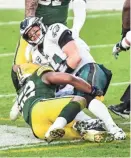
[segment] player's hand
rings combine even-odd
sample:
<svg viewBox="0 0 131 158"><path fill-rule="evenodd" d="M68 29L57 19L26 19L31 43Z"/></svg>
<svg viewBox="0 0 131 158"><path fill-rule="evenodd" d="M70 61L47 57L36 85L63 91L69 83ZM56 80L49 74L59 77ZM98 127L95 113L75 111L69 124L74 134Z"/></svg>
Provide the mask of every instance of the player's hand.
<svg viewBox="0 0 131 158"><path fill-rule="evenodd" d="M115 59L118 59L119 53L122 51L126 51L126 49L122 47L121 42L122 41L118 42L118 43L114 45L112 54L114 55Z"/></svg>
<svg viewBox="0 0 131 158"><path fill-rule="evenodd" d="M103 91L99 89L95 86L92 86L92 90L91 95L96 96L103 96Z"/></svg>

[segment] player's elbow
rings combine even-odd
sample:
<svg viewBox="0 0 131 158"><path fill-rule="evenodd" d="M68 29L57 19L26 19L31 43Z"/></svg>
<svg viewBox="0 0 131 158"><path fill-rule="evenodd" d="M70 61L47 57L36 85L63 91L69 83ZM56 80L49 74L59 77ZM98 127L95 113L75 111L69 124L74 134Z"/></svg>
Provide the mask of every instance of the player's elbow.
<svg viewBox="0 0 131 158"><path fill-rule="evenodd" d="M75 55L73 58L74 60L77 64L78 65L79 65L82 59L80 55Z"/></svg>
<svg viewBox="0 0 131 158"><path fill-rule="evenodd" d="M75 54L73 55L72 55L68 58L67 62L70 67L74 69L78 68L77 67L80 63L82 59L79 55Z"/></svg>
<svg viewBox="0 0 131 158"><path fill-rule="evenodd" d="M67 78L66 76L66 80L68 84L73 85L73 84L75 80L74 81L74 76L70 74Z"/></svg>

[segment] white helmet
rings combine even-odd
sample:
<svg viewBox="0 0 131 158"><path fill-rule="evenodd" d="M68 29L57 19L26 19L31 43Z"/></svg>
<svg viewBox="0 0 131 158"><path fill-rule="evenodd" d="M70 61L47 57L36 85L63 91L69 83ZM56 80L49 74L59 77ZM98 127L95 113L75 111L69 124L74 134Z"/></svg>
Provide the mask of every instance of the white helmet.
<svg viewBox="0 0 131 158"><path fill-rule="evenodd" d="M42 18L34 17L27 17L29 18L25 18L20 24L20 33L23 38L30 44L32 45L36 45L41 44L45 35L46 31L46 29L43 23L42 22ZM31 40L28 36L28 31L33 27L35 26L39 26L40 28L41 33L38 39L34 41Z"/></svg>

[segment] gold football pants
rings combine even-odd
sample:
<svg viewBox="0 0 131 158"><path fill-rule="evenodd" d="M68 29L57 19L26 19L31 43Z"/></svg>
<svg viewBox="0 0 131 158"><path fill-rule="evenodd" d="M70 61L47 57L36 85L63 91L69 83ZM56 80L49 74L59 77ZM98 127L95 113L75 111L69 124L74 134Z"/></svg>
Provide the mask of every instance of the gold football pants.
<svg viewBox="0 0 131 158"><path fill-rule="evenodd" d="M29 49L29 44L21 37L17 46L16 51L15 57L14 60L14 64L19 64L17 65L21 64L29 62L27 61L29 60L32 60L30 59L31 57L31 56L29 52L30 52ZM27 60L26 53L27 51L28 53L29 59Z"/></svg>
<svg viewBox="0 0 131 158"><path fill-rule="evenodd" d="M60 113L63 108L74 98L72 97L67 97L63 98L56 98L48 100L43 100L37 103L36 104L32 109L31 115L32 129L34 133L38 138L43 139L44 139L45 134L49 128L54 122ZM63 138L64 139L76 139L80 138L80 136L72 127L72 126L74 122L73 120L72 122L66 125L65 130L65 134Z"/></svg>

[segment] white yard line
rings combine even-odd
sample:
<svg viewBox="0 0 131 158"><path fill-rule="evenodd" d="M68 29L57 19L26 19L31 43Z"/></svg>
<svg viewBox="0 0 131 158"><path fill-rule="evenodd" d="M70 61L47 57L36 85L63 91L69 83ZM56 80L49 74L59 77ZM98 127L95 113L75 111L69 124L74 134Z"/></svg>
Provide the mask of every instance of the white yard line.
<svg viewBox="0 0 131 158"><path fill-rule="evenodd" d="M0 150L6 150L10 149L19 148L32 147L40 145L40 146L44 145L46 146L49 144L46 141L35 138L33 134L32 136L32 130L30 128L24 127L11 126L5 125L0 125ZM68 142L69 144L69 142L74 143L74 142L78 142L81 140L77 140L73 141L58 141L50 143L52 144L64 144Z"/></svg>
<svg viewBox="0 0 131 158"><path fill-rule="evenodd" d="M31 129L26 127L9 126L7 125L0 125L0 150L6 150L16 148L20 148L31 147L38 146L38 144L41 145L48 145L48 143L43 140L38 139L33 136L32 133ZM77 142L81 140L77 140L75 141L60 141L50 143L52 144L61 144L65 143L64 144L68 142Z"/></svg>
<svg viewBox="0 0 131 158"><path fill-rule="evenodd" d="M43 141L40 142L38 142L34 144L29 145L31 144L24 145L20 145L14 146L4 147L0 148L0 152L1 151L12 149L20 149L24 148L29 147L44 146L50 146L50 144L49 144L46 142L44 140L42 144L41 142ZM66 144L69 143L74 144L72 143L83 141L81 140L74 140L70 141L66 140L68 141L56 141L51 143L51 145Z"/></svg>
<svg viewBox="0 0 131 158"><path fill-rule="evenodd" d="M11 94L0 94L0 98L6 98L15 97L16 96L15 92L13 95L13 93ZM115 86L126 85L130 83L131 82L119 82L117 83L111 83L110 86Z"/></svg>
<svg viewBox="0 0 131 158"><path fill-rule="evenodd" d="M113 47L115 45L113 44L103 44L101 45L93 45L89 46L91 49L96 48L100 48ZM5 57L12 56L16 55L12 52L8 52L10 53L0 53L0 57Z"/></svg>
<svg viewBox="0 0 131 158"><path fill-rule="evenodd" d="M90 18L92 19L93 18L105 17L109 17L112 16L110 17L116 16L120 16L122 14L120 13L105 13L107 14L102 13L104 14L99 14L87 15L86 19L87 17L87 19ZM68 17L68 20L72 20L74 18L72 17Z"/></svg>
<svg viewBox="0 0 131 158"><path fill-rule="evenodd" d="M121 13L109 13L105 14L99 14L87 15L86 19L87 17L87 19L90 18L96 18L103 17L107 17L112 16L110 17L121 15ZM10 21L8 22L0 22L0 26L7 25L13 25L20 24L20 21ZM72 20L74 18L72 17L68 17L68 20Z"/></svg>
<svg viewBox="0 0 131 158"><path fill-rule="evenodd" d="M6 98L15 97L16 96L15 92L14 94L0 94L0 98Z"/></svg>
<svg viewBox="0 0 131 158"><path fill-rule="evenodd" d="M11 52L12 53L0 53L0 57L6 57L15 55L15 54Z"/></svg>
<svg viewBox="0 0 131 158"><path fill-rule="evenodd" d="M7 25L13 25L20 24L20 21L10 21L8 22L0 22L0 26Z"/></svg>
<svg viewBox="0 0 131 158"><path fill-rule="evenodd" d="M111 83L111 86L117 86L130 84L130 82L121 82L117 83Z"/></svg>
<svg viewBox="0 0 131 158"><path fill-rule="evenodd" d="M122 122L124 123L119 123L123 125L127 125L131 124L131 122Z"/></svg>
<svg viewBox="0 0 131 158"><path fill-rule="evenodd" d="M93 48L102 48L113 47L115 45L113 44L102 44L100 45L94 45L88 46L92 49Z"/></svg>

